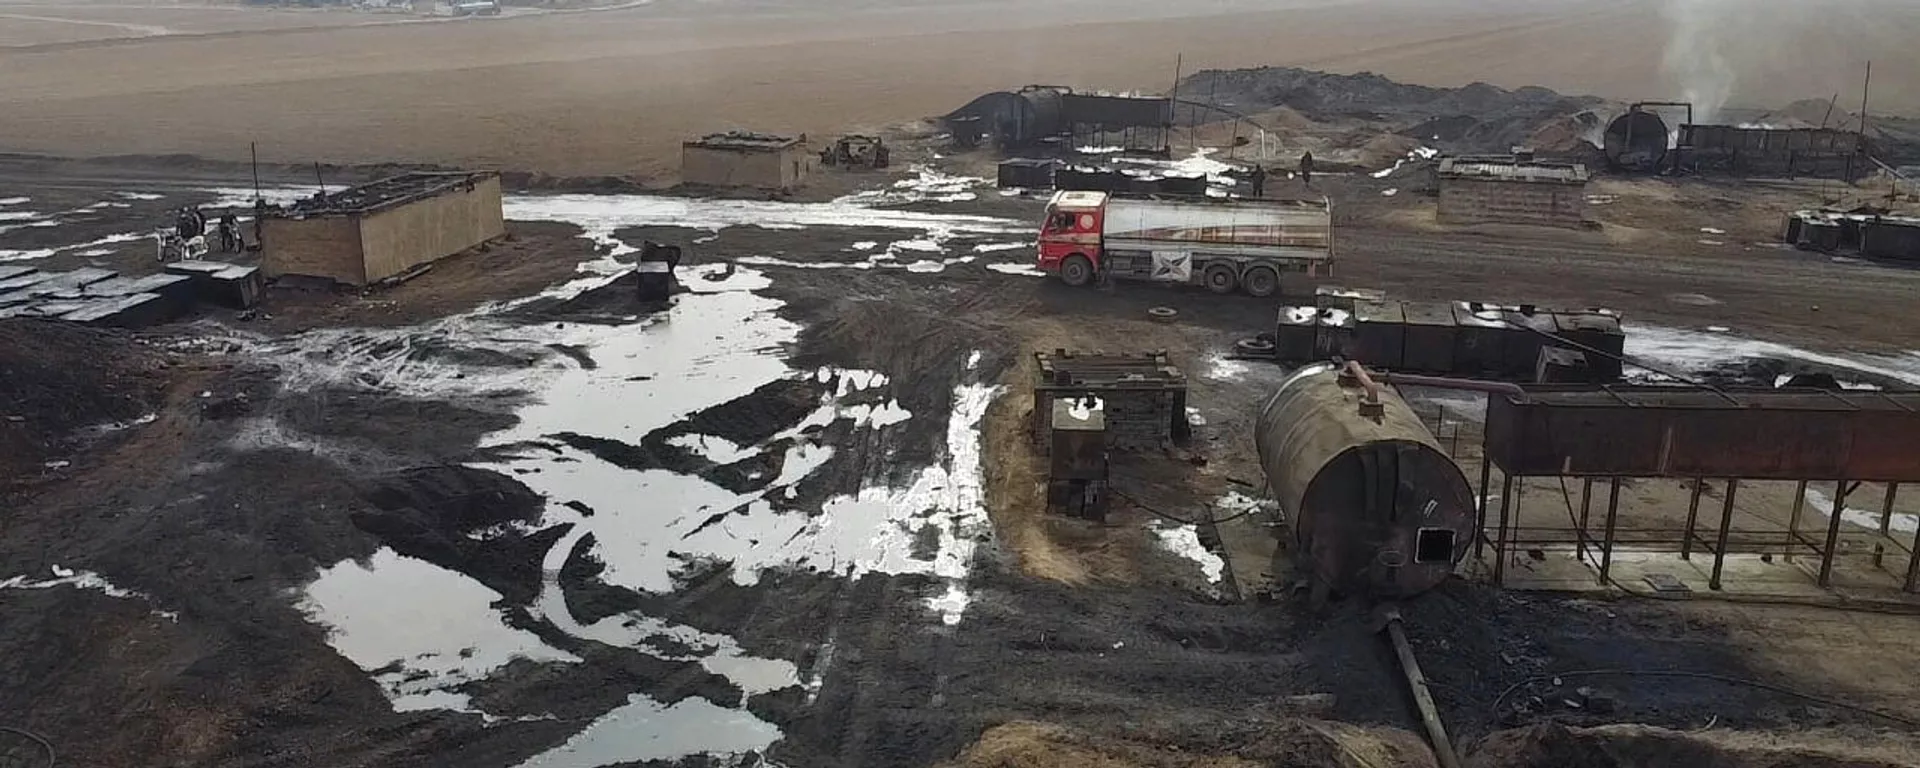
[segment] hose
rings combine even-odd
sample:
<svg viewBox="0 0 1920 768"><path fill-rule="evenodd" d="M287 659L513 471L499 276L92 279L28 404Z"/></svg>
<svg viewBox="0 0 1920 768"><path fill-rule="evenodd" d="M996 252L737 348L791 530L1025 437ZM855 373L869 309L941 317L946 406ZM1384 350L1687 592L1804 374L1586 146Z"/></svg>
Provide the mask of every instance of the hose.
<svg viewBox="0 0 1920 768"><path fill-rule="evenodd" d="M1137 499L1111 487L1107 490L1114 495L1126 501L1133 506L1154 516L1185 525L1200 526L1210 524L1215 525L1246 517L1259 510L1256 506L1224 518L1211 519L1206 521L1187 520L1158 510L1141 502Z"/></svg>
<svg viewBox="0 0 1920 768"><path fill-rule="evenodd" d="M1489 714L1497 718L1501 706L1507 698L1524 686L1540 682L1548 682L1560 678L1609 676L1674 678L1707 680L1727 684L1761 689L1828 707L1847 710L1879 718L1914 729L1920 729L1920 721L1807 693L1761 681L1700 672L1648 670L1595 669L1553 673L1526 678L1509 686L1492 703Z"/></svg>
<svg viewBox="0 0 1920 768"><path fill-rule="evenodd" d="M56 761L56 754L53 746L47 739L27 730L5 726L0 726L0 733L9 733L18 735L38 745L45 752L46 762L43 768L53 768Z"/></svg>

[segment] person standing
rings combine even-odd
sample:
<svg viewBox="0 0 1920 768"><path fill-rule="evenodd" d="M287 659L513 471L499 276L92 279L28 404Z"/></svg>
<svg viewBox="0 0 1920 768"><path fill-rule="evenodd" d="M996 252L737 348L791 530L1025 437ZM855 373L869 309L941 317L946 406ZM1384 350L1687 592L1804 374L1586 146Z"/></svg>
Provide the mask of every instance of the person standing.
<svg viewBox="0 0 1920 768"><path fill-rule="evenodd" d="M243 243L236 218L232 213L226 213L219 218L217 227L222 253L240 253L243 249Z"/></svg>
<svg viewBox="0 0 1920 768"><path fill-rule="evenodd" d="M1251 173L1250 178L1252 195L1256 198L1264 198L1264 190L1267 174L1263 166L1256 164Z"/></svg>
<svg viewBox="0 0 1920 768"><path fill-rule="evenodd" d="M1312 154L1308 151L1303 153L1299 161L1299 170L1303 183L1310 188L1311 185L1311 177L1313 172L1314 162Z"/></svg>

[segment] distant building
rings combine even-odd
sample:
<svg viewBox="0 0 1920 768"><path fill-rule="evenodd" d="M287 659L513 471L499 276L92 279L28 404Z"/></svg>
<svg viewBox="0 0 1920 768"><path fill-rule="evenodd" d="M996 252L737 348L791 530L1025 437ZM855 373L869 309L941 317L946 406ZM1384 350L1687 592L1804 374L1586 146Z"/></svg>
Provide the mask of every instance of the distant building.
<svg viewBox="0 0 1920 768"><path fill-rule="evenodd" d="M1586 225L1586 186L1591 176L1584 165L1535 160L1530 153L1523 152L1512 156L1444 158L1437 169L1438 219L1441 224L1457 225L1495 223L1576 228Z"/></svg>
<svg viewBox="0 0 1920 768"><path fill-rule="evenodd" d="M804 185L815 169L819 157L807 147L805 136L796 137L740 132L729 132L709 135L683 144L682 182L687 184L714 187L739 187L775 190L788 190Z"/></svg>
<svg viewBox="0 0 1920 768"><path fill-rule="evenodd" d="M268 278L289 275L328 278L347 285L365 286L505 235L499 175L488 172L422 172L397 176L303 200L287 208L270 212L262 223L262 265Z"/></svg>

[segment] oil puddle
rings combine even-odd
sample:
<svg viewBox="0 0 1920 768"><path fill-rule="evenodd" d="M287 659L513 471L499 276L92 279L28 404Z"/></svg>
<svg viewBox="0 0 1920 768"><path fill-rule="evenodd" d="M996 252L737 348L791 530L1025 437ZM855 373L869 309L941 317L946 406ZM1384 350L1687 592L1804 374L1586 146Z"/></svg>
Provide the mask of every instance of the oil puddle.
<svg viewBox="0 0 1920 768"><path fill-rule="evenodd" d="M1780 343L1744 338L1722 332L1700 332L1656 326L1626 325L1625 353L1629 357L1655 364L1682 374L1712 374L1747 361L1781 361L1833 368L1888 380L1908 386L1920 386L1920 351L1897 355L1869 355L1849 356L1813 351ZM1643 375L1655 380L1666 378L1651 374Z"/></svg>
<svg viewBox="0 0 1920 768"><path fill-rule="evenodd" d="M479 713L466 695L453 689L484 678L517 657L538 662L579 663L579 658L548 646L532 633L509 627L492 604L503 596L462 574L382 548L364 563L348 560L324 569L300 594L296 605L313 621L330 628L328 642L337 651L373 676L397 711L440 709Z"/></svg>
<svg viewBox="0 0 1920 768"><path fill-rule="evenodd" d="M95 572L70 569L54 564L50 568L51 578L35 580L23 574L0 581L0 590L40 590L64 587L97 591L114 598L152 602L152 598L144 594L119 587ZM172 621L178 621L178 613L170 611L153 610L152 615Z"/></svg>
<svg viewBox="0 0 1920 768"><path fill-rule="evenodd" d="M520 764L520 768L589 768L654 760L673 760L700 754L727 756L766 749L782 736L777 728L742 710L727 709L695 696L667 706L643 695L633 694L627 704L598 719L558 748L538 755Z"/></svg>

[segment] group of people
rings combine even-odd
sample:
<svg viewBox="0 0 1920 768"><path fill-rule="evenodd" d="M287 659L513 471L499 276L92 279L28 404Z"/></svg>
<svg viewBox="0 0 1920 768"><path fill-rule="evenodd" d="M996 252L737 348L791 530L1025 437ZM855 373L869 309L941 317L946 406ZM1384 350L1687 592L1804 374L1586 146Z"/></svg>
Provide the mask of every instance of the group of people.
<svg viewBox="0 0 1920 768"><path fill-rule="evenodd" d="M1263 166L1255 164L1248 176L1253 198L1264 197L1265 184L1268 173ZM1304 152L1298 161L1298 171L1299 177L1306 186L1310 187L1314 164L1312 152Z"/></svg>
<svg viewBox="0 0 1920 768"><path fill-rule="evenodd" d="M182 207L177 214L175 229L180 240L186 242L205 237L207 228L207 217L198 206ZM245 250L245 243L236 218L231 212L221 215L216 227L221 253L238 253Z"/></svg>

